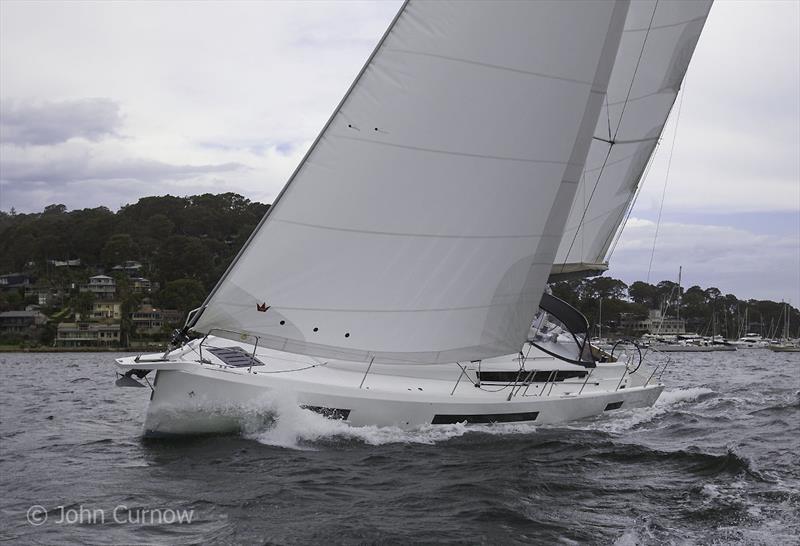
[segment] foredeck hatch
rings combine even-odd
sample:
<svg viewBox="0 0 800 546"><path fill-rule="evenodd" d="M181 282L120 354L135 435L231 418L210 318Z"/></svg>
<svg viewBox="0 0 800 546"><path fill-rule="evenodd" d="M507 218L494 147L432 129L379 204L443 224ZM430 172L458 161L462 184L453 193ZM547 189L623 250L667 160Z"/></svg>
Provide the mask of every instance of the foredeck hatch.
<svg viewBox="0 0 800 546"><path fill-rule="evenodd" d="M222 361L225 364L232 367L240 367L263 366L264 364L250 353L239 347L230 347L226 348L214 347L208 347L207 350Z"/></svg>

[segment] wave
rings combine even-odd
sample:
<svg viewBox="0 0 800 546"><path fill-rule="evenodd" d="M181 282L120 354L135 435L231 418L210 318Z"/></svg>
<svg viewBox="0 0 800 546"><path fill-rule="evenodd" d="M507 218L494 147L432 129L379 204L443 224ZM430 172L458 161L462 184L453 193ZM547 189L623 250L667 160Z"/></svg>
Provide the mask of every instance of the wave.
<svg viewBox="0 0 800 546"><path fill-rule="evenodd" d="M402 444L435 444L463 436L468 433L480 433L492 435L521 435L535 433L539 427L530 424L504 423L479 425L473 424L428 425L410 430L393 426L353 426L344 421L330 419L312 411L301 408L292 397L273 397L252 402L248 407L207 408L208 413L215 418L220 418L220 427L240 431L244 437L266 445L295 449L315 449L318 444L335 444L345 442L358 442L369 445ZM567 424L545 425L546 429L561 428L617 433L625 431L652 420L677 405L711 395L715 392L703 387L665 391L654 407L618 412L599 417L595 420ZM181 420L182 407L161 407L158 411L167 422ZM190 413L192 420L203 409L199 406L193 406Z"/></svg>
<svg viewBox="0 0 800 546"><path fill-rule="evenodd" d="M654 405L648 408L642 408L606 414L597 417L591 421L568 424L554 425L559 428L567 428L577 430L593 430L613 434L620 434L636 428L652 421L667 413L673 408L684 403L709 398L716 393L712 389L704 387L694 387L692 388L664 391Z"/></svg>
<svg viewBox="0 0 800 546"><path fill-rule="evenodd" d="M768 415L775 414L792 414L800 410L800 393L791 397L787 397L786 401L777 401L771 405L750 411L749 414L754 415L764 414Z"/></svg>
<svg viewBox="0 0 800 546"><path fill-rule="evenodd" d="M709 397L707 395L715 394L713 390L705 387L694 387L692 388L671 390L669 391L664 391L656 402L654 407L669 406L683 402L696 400Z"/></svg>
<svg viewBox="0 0 800 546"><path fill-rule="evenodd" d="M244 436L263 444L294 449L314 449L313 444L320 443L333 443L345 441L355 441L374 446L388 444L404 443L409 444L434 444L476 432L504 435L513 434L528 434L537 430L534 425L514 424L466 425L462 423L446 425L430 425L410 430L389 426L385 427L373 426L352 426L343 421L330 419L309 410L301 408L292 400L276 400L272 403L273 421L267 428L257 426L255 430L245 427Z"/></svg>

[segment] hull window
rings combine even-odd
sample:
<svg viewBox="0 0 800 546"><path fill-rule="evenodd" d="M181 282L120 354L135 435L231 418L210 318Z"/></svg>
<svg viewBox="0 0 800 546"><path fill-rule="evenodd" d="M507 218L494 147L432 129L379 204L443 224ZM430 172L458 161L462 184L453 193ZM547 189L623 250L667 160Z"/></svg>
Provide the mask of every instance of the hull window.
<svg viewBox="0 0 800 546"><path fill-rule="evenodd" d="M504 423L526 421L535 421L538 416L539 412L526 412L522 413L488 414L466 415L451 415L443 414L435 415L431 424L454 424L464 422L476 424Z"/></svg>
<svg viewBox="0 0 800 546"><path fill-rule="evenodd" d="M478 380L482 382L492 382L513 383L527 380L531 371L489 371L477 372ZM589 372L573 370L557 371L554 378L551 377L552 371L544 370L534 372L530 377L529 382L535 383L540 382L554 381L559 382L572 378L584 378Z"/></svg>
<svg viewBox="0 0 800 546"><path fill-rule="evenodd" d="M351 411L350 409L343 409L331 408L316 406L300 406L303 408L319 414L325 417L330 419L341 420L347 420Z"/></svg>
<svg viewBox="0 0 800 546"><path fill-rule="evenodd" d="M619 402L614 402L607 404L604 411L616 410L617 409L621 408L623 404L623 401L617 401Z"/></svg>

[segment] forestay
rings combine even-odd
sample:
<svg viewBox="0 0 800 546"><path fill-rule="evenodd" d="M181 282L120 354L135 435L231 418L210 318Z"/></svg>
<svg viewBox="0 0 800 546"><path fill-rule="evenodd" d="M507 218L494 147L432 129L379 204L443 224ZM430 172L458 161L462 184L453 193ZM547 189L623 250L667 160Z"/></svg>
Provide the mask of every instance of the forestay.
<svg viewBox="0 0 800 546"><path fill-rule="evenodd" d="M428 363L474 360L518 351L525 340L552 265L596 125L628 9L627 2L589 2L411 2L404 5L358 78L242 252L207 300L192 329L230 336L224 330L258 336L260 345L296 353L362 361Z"/></svg>
<svg viewBox="0 0 800 546"><path fill-rule="evenodd" d="M610 246L621 226L674 103L713 1L655 0L639 0L631 4L608 88L607 102L603 104L586 164L553 269L554 278L582 273L599 272L605 269Z"/></svg>

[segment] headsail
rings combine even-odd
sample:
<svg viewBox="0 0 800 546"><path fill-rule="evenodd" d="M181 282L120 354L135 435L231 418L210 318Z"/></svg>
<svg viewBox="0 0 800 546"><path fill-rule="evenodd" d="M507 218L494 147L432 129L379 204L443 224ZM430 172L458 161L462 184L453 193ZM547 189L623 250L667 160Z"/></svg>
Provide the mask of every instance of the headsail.
<svg viewBox="0 0 800 546"><path fill-rule="evenodd" d="M583 176L574 201L554 265L551 281L577 274L597 274L607 268L608 251L621 226L669 115L712 4L712 0L696 1L672 0L639 0L631 4L621 42L608 87L608 96L598 120Z"/></svg>
<svg viewBox="0 0 800 546"><path fill-rule="evenodd" d="M435 363L478 359L518 351L524 341L550 271L598 118L627 13L628 2L410 2L404 5L358 78L244 249L209 297L191 327L200 332L234 331L259 336L259 344L290 352L366 361Z"/></svg>

